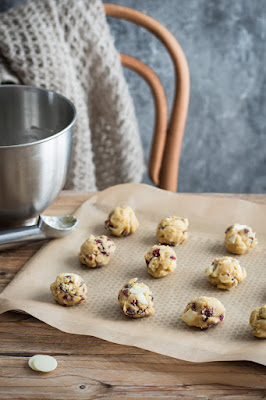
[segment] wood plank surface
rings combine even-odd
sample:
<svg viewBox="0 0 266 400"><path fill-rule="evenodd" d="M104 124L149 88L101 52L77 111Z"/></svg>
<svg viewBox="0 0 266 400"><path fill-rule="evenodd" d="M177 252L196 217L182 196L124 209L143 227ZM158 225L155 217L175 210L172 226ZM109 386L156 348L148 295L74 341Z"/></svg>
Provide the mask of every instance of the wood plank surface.
<svg viewBox="0 0 266 400"><path fill-rule="evenodd" d="M93 337L72 335L61 332L27 315L8 312L0 316L0 399L53 399L130 399L173 399L180 398L188 400L193 399L219 400L223 399L245 400L266 398L266 367L250 362L191 363L160 355L133 347L117 345ZM7 285L25 262L43 245L39 242L0 253L0 291ZM58 215L72 213L78 205L91 196L89 194L64 191L45 214ZM37 353L54 355L58 362L58 368L50 374L42 374L31 370L27 365L28 358ZM239 195L207 194L222 197L236 197L266 204L266 195Z"/></svg>

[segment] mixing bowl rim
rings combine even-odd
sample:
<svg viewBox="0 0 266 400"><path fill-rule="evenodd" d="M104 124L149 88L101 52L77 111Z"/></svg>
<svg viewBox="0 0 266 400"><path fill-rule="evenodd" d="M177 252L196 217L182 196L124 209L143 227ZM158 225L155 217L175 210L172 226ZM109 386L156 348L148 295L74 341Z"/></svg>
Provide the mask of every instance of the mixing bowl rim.
<svg viewBox="0 0 266 400"><path fill-rule="evenodd" d="M77 118L77 113L76 108L72 101L60 93L50 89L48 89L41 87L28 85L8 84L1 84L0 89L9 87L12 88L35 89L34 90L46 92L50 92L60 97L69 104L72 109L73 113L73 117L71 121L65 128L54 134L46 138L36 141L28 143L24 143L15 145L6 145L0 146L0 151L1 151L12 148L18 148L31 146L38 145L42 143L47 142L56 138L72 128Z"/></svg>

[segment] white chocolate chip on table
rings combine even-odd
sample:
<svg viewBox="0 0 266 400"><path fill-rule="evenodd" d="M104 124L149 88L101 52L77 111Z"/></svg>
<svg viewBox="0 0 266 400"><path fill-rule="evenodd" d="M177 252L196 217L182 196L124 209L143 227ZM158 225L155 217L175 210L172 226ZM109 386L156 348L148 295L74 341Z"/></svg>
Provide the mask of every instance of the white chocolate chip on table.
<svg viewBox="0 0 266 400"><path fill-rule="evenodd" d="M228 251L234 254L240 255L246 253L250 249L254 248L258 242L255 236L257 235L252 230L252 228L246 225L235 224L228 227L225 232L225 246Z"/></svg>
<svg viewBox="0 0 266 400"><path fill-rule="evenodd" d="M57 362L55 358L51 356L45 355L35 355L31 357L28 362L29 367L35 371L47 373L53 371L57 366Z"/></svg>

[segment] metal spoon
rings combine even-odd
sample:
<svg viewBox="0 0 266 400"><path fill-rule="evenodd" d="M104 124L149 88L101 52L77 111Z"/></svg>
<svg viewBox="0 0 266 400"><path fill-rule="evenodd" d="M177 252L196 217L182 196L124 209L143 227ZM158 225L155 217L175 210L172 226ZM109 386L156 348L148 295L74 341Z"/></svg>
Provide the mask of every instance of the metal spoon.
<svg viewBox="0 0 266 400"><path fill-rule="evenodd" d="M44 216L40 215L37 224L25 227L11 229L0 231L0 250L3 250L14 247L20 243L36 241L48 239L53 238L58 238L66 236L70 234L74 230L78 223L78 218L74 216L70 215L64 216Z"/></svg>

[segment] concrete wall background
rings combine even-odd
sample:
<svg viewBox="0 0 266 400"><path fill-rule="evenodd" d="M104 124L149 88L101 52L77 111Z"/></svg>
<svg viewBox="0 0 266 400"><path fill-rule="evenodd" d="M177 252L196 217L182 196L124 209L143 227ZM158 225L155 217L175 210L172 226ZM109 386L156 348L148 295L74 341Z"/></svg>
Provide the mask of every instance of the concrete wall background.
<svg viewBox="0 0 266 400"><path fill-rule="evenodd" d="M105 0L106 1L138 9L152 16L168 28L177 38L184 50L188 60L191 77L191 94L188 118L182 149L179 176L179 192L243 192L266 193L266 51L266 0L243 0L234 2L229 0ZM161 44L152 35L128 22L111 19L109 21L118 50L136 56L149 65L156 71L164 85L170 105L173 97L173 69L168 55ZM152 135L154 118L152 97L146 83L132 72L124 70L134 101L146 157L148 159L148 151ZM0 6L2 10L22 0L1 0ZM143 181L149 182L146 176Z"/></svg>
<svg viewBox="0 0 266 400"><path fill-rule="evenodd" d="M187 57L191 76L191 94L188 118L182 149L179 176L179 191L198 192L266 192L266 39L266 2L262 0L243 0L235 2L224 0L108 0L106 1L135 8L152 16L168 28L175 36L183 48ZM109 20L118 50L133 55L138 55L140 59L150 65L158 74L166 90L170 104L173 96L173 71L169 57L161 44L152 35L128 22L113 20ZM153 125L153 106L148 87L132 72L125 71L134 100L141 133L147 157Z"/></svg>

